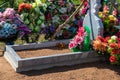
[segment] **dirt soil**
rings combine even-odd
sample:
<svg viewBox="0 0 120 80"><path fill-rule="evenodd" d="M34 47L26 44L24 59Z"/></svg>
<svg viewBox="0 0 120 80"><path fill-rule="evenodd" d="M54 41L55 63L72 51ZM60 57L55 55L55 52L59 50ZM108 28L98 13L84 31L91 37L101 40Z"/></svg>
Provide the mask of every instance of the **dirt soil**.
<svg viewBox="0 0 120 80"><path fill-rule="evenodd" d="M16 51L18 55L22 58L28 58L32 57L45 56L59 54L70 53L71 52L70 49L66 48L68 47L64 48L54 47L48 47L50 48L45 48L34 50L28 50L20 51Z"/></svg>
<svg viewBox="0 0 120 80"><path fill-rule="evenodd" d="M4 58L5 57L0 57L0 80L120 80L120 66L116 66L110 65L109 63L103 62L99 62L89 63L78 65L72 66L66 67L68 66L61 67L57 67L44 70L30 71L26 72L18 73L15 72L10 65Z"/></svg>

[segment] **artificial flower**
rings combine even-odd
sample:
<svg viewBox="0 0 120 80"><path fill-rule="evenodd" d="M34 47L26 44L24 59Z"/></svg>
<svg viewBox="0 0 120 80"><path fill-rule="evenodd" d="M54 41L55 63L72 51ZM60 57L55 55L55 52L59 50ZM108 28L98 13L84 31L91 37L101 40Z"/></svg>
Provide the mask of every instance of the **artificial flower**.
<svg viewBox="0 0 120 80"><path fill-rule="evenodd" d="M52 17L52 22L55 23L59 23L60 18L58 17L60 16L54 15L56 16Z"/></svg>
<svg viewBox="0 0 120 80"><path fill-rule="evenodd" d="M116 61L116 57L114 56L110 56L109 60L110 60L111 63L115 63Z"/></svg>
<svg viewBox="0 0 120 80"><path fill-rule="evenodd" d="M3 40L4 42L11 43L11 41L13 41L17 39L17 38L22 36L23 38L24 35L28 35L30 31L29 27L28 29L27 27L23 22L21 19L21 18L18 13L17 15L15 11L13 8L6 8L4 12L2 13L0 14L2 14L0 18L0 28L1 26L0 31L0 40ZM21 31L22 32L26 33L23 35L21 35Z"/></svg>
<svg viewBox="0 0 120 80"><path fill-rule="evenodd" d="M104 12L109 11L109 8L106 4L103 9Z"/></svg>
<svg viewBox="0 0 120 80"><path fill-rule="evenodd" d="M117 15L117 11L115 9L112 13L113 16L116 16Z"/></svg>
<svg viewBox="0 0 120 80"><path fill-rule="evenodd" d="M64 0L59 0L58 3L60 6L64 6L65 4Z"/></svg>
<svg viewBox="0 0 120 80"><path fill-rule="evenodd" d="M59 9L59 12L63 14L67 12L67 8L63 8Z"/></svg>
<svg viewBox="0 0 120 80"><path fill-rule="evenodd" d="M63 15L62 16L62 20L64 21L69 17L67 16L69 15L65 14Z"/></svg>
<svg viewBox="0 0 120 80"><path fill-rule="evenodd" d="M79 47L79 45L81 49L81 46L84 40L84 38L86 35L86 33L84 27L79 27L78 31L74 38L70 41L69 45L69 49L76 48L74 47Z"/></svg>

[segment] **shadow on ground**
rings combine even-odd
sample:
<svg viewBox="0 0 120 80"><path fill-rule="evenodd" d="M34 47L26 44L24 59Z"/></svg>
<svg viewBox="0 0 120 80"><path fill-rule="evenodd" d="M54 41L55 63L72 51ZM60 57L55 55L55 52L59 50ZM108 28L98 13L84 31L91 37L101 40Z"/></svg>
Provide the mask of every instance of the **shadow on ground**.
<svg viewBox="0 0 120 80"><path fill-rule="evenodd" d="M71 66L70 66L56 67L42 70L35 70L24 72L22 72L20 73L28 76L35 76L45 74L52 73L63 72L71 70L75 70L85 68L95 67L99 69L110 69L114 71L119 75L120 75L120 66L115 65L111 65L109 62L105 62L101 61L100 62L88 63L82 64Z"/></svg>

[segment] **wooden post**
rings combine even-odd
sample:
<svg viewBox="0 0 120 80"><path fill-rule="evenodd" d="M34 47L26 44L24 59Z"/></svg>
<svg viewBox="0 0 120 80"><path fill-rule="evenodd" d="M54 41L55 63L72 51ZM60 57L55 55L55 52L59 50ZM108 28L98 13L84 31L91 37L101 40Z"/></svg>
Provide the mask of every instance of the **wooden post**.
<svg viewBox="0 0 120 80"><path fill-rule="evenodd" d="M83 22L83 26L88 26L89 27L91 32L90 31L90 36L91 40L93 40L99 35L103 36L103 25L101 20L98 16L98 13L101 6L101 0L89 0L89 4L90 8L88 11L86 16L85 17Z"/></svg>

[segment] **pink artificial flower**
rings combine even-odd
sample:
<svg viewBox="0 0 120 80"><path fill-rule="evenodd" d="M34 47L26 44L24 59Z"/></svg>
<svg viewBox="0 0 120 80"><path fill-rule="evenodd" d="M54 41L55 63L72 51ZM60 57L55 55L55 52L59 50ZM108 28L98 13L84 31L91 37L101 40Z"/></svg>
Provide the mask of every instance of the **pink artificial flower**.
<svg viewBox="0 0 120 80"><path fill-rule="evenodd" d="M6 8L4 12L3 11L3 16L6 18L14 19L15 15L14 17L15 13L15 10L12 8Z"/></svg>
<svg viewBox="0 0 120 80"><path fill-rule="evenodd" d="M62 0L59 0L58 3L60 6L64 6L65 4L66 3Z"/></svg>
<svg viewBox="0 0 120 80"><path fill-rule="evenodd" d="M49 2L53 2L55 0L48 0Z"/></svg>
<svg viewBox="0 0 120 80"><path fill-rule="evenodd" d="M109 11L109 7L106 5L105 5L103 10L105 11Z"/></svg>
<svg viewBox="0 0 120 80"><path fill-rule="evenodd" d="M77 43L76 45L74 41L70 41L69 45L69 49L71 49L77 46Z"/></svg>
<svg viewBox="0 0 120 80"><path fill-rule="evenodd" d="M83 8L81 12L82 15L85 15L87 11L87 8Z"/></svg>
<svg viewBox="0 0 120 80"><path fill-rule="evenodd" d="M82 37L80 37L76 35L74 41L76 44L81 44L84 40L84 38Z"/></svg>
<svg viewBox="0 0 120 80"><path fill-rule="evenodd" d="M111 13L115 16L117 15L117 11L115 10Z"/></svg>
<svg viewBox="0 0 120 80"><path fill-rule="evenodd" d="M84 36L85 32L85 31L84 27L79 27L77 34L79 36Z"/></svg>

